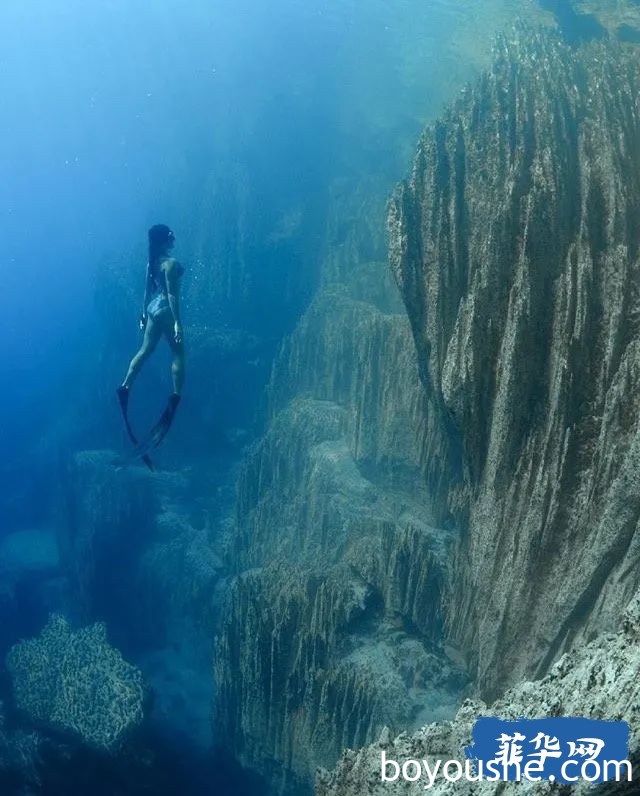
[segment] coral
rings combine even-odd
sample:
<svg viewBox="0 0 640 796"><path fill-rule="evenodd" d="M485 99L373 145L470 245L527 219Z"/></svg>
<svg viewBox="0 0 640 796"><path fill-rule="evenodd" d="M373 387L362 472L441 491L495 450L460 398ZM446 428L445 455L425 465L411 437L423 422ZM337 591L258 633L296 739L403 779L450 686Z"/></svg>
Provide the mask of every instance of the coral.
<svg viewBox="0 0 640 796"><path fill-rule="evenodd" d="M71 731L76 734L88 745L107 751L118 750L130 731L142 722L145 688L141 673L123 659L119 651L108 645L105 626L101 622L74 632L62 615L53 615L38 638L19 642L8 653L7 666L12 678L17 707L35 722Z"/></svg>

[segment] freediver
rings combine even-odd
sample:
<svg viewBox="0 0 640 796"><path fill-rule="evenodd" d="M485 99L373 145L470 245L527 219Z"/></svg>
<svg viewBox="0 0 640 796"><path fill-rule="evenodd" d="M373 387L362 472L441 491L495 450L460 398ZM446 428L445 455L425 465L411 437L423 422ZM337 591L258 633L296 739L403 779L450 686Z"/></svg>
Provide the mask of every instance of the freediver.
<svg viewBox="0 0 640 796"><path fill-rule="evenodd" d="M171 366L173 390L163 414L146 439L135 450L151 468L150 463L144 455L147 451L160 444L170 427L180 400L184 381L184 349L183 332L180 314L180 280L185 270L178 261L170 255L175 243L175 235L169 227L163 224L156 224L148 230L148 256L143 307L139 320L139 329L145 333L140 348L131 360L125 379L117 389L117 395L130 438L137 444L128 422L128 404L131 386L144 364L150 357L163 335L167 340L173 356Z"/></svg>

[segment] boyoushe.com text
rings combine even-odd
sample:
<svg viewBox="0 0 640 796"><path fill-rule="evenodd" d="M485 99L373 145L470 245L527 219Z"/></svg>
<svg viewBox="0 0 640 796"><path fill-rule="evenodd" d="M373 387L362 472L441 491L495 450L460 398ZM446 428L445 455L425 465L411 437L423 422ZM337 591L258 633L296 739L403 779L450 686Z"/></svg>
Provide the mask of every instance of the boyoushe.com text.
<svg viewBox="0 0 640 796"><path fill-rule="evenodd" d="M540 761L531 760L521 767L520 763L502 764L495 761L475 761L467 759L464 763L458 760L435 761L409 759L399 762L387 756L384 749L381 753L381 781L388 783L396 782L400 779L413 783L424 783L424 789L428 790L441 778L450 782L455 782L464 778L467 782L494 781L517 781L524 780L536 782L546 779L554 782L555 776L543 777L544 766ZM562 782L576 782L582 779L590 782L615 780L617 782L632 780L632 767L630 761L567 760L561 765Z"/></svg>

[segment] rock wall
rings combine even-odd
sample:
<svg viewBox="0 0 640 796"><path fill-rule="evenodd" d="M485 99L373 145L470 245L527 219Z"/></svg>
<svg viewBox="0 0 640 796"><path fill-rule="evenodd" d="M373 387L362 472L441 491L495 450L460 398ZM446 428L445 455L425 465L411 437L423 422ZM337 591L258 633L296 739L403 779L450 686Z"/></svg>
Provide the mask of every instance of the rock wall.
<svg viewBox="0 0 640 796"><path fill-rule="evenodd" d="M472 783L462 780L448 783L441 775L429 792L436 795L489 796L496 794L561 794L569 791L573 794L592 793L637 793L638 765L640 761L640 726L638 712L640 685L637 675L639 663L638 642L640 638L640 591L627 607L617 632L605 634L587 645L564 654L541 681L520 683L489 707L480 700L466 700L452 722L430 724L413 734L403 733L395 738L385 729L376 743L356 751L346 750L335 770L318 772L315 796L359 796L364 793L379 796L390 793L403 795L424 793L427 779L412 784L400 778L393 785L381 781L381 752L385 751L386 757L400 762L426 759L433 768L437 761L458 760L464 764L464 747L472 743L471 730L478 716L492 716L514 720L521 717L536 718L543 716L578 716L593 719L627 721L630 726L629 753L633 768L633 783L605 783L599 787L583 781L570 786L557 783L495 782Z"/></svg>
<svg viewBox="0 0 640 796"><path fill-rule="evenodd" d="M41 739L37 733L11 729L7 727L4 707L0 701L0 786L5 793L17 792L19 786L26 781L33 785L38 784L37 765L39 757Z"/></svg>
<svg viewBox="0 0 640 796"><path fill-rule="evenodd" d="M638 297L640 222L640 75L637 50L609 42L570 49L551 35L518 30L498 43L492 68L423 134L410 178L397 189L389 213L391 263L410 317L423 382L461 453L459 476L436 499L436 518L453 514L460 532L453 565L452 598L446 609L447 635L467 652L471 670L481 692L490 697L522 677L542 676L563 651L617 624L621 609L639 585L640 445L638 434L640 321Z"/></svg>
<svg viewBox="0 0 640 796"><path fill-rule="evenodd" d="M246 457L238 487L237 516L225 556L234 575L216 643L216 734L242 764L262 772L277 793L309 793L317 765L332 765L345 745L363 745L375 738L383 726L419 726L429 717L451 715L465 677L442 648L442 604L446 587L449 531L434 526L422 470L424 450L420 442L431 422L407 320L383 263L348 260L325 284L276 360L268 393L269 429ZM352 257L355 247L345 244L343 257Z"/></svg>
<svg viewBox="0 0 640 796"><path fill-rule="evenodd" d="M143 466L113 467L115 453L110 451L85 451L75 455L62 477L62 493L57 534L62 566L69 582L69 602L66 613L78 622L105 621L120 646L134 647L137 653L146 647L156 648L185 640L194 627L206 627L205 635L211 631L216 589L221 576L221 562L215 551L214 532L194 498L193 487L184 475L167 472L149 472Z"/></svg>

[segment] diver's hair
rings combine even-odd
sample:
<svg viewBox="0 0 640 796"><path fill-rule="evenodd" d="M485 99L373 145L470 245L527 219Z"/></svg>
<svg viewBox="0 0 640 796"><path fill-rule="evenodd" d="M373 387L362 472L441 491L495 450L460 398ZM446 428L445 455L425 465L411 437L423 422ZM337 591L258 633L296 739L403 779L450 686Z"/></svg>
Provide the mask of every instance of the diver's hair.
<svg viewBox="0 0 640 796"><path fill-rule="evenodd" d="M174 237L173 233L167 225L163 224L158 224L151 227L148 232L148 252L149 276L154 290L159 290L161 286L158 270L159 261L167 245Z"/></svg>

